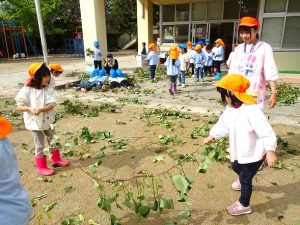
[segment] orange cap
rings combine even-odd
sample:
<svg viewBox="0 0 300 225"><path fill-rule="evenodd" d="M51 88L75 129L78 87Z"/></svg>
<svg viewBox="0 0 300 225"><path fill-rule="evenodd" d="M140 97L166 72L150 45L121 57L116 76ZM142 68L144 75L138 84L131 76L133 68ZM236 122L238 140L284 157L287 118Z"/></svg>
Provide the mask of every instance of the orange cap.
<svg viewBox="0 0 300 225"><path fill-rule="evenodd" d="M219 38L214 42L217 43L222 43L224 41L220 38Z"/></svg>
<svg viewBox="0 0 300 225"><path fill-rule="evenodd" d="M30 77L34 77L35 74L40 68L43 64L44 63L34 63L30 65L28 69L28 72Z"/></svg>
<svg viewBox="0 0 300 225"><path fill-rule="evenodd" d="M192 46L192 42L188 41L186 44L188 49L190 49Z"/></svg>
<svg viewBox="0 0 300 225"><path fill-rule="evenodd" d="M223 88L232 92L234 96L238 98L241 101L248 104L255 104L258 102L254 98L246 93L246 90L249 88L250 84L249 80L244 76L240 74L227 74L216 84L215 85L215 86Z"/></svg>
<svg viewBox="0 0 300 225"><path fill-rule="evenodd" d="M148 48L153 50L154 52L156 49L156 44L154 43L150 43Z"/></svg>
<svg viewBox="0 0 300 225"><path fill-rule="evenodd" d="M245 17L241 18L238 26L240 27L241 26L253 27L255 26L260 27L260 23L259 22L256 18L250 17Z"/></svg>
<svg viewBox="0 0 300 225"><path fill-rule="evenodd" d="M197 44L194 49L196 51L198 51L202 49L202 46L198 44Z"/></svg>
<svg viewBox="0 0 300 225"><path fill-rule="evenodd" d="M2 117L0 117L0 139L2 139L6 137L13 129L12 125L5 119Z"/></svg>
<svg viewBox="0 0 300 225"><path fill-rule="evenodd" d="M177 45L172 45L170 48L170 53L169 54L170 58L175 59L177 59L179 56L179 51L177 49Z"/></svg>
<svg viewBox="0 0 300 225"><path fill-rule="evenodd" d="M52 70L62 73L64 70L61 66L60 64L49 64L49 68Z"/></svg>

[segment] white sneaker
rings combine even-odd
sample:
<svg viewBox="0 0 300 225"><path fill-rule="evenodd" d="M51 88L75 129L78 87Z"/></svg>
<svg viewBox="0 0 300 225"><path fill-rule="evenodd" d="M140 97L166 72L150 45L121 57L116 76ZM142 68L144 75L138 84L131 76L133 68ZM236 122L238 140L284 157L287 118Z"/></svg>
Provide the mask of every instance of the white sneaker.
<svg viewBox="0 0 300 225"><path fill-rule="evenodd" d="M238 191L242 190L241 189L241 185L239 179L237 179L237 180L233 182L231 186L233 190Z"/></svg>
<svg viewBox="0 0 300 225"><path fill-rule="evenodd" d="M187 86L184 84L182 84L182 88L185 88Z"/></svg>

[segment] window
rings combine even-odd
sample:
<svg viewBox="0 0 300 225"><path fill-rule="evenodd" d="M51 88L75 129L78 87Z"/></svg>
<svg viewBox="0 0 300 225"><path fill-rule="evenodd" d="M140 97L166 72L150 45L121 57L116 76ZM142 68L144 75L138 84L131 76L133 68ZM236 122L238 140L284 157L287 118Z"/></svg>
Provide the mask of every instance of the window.
<svg viewBox="0 0 300 225"><path fill-rule="evenodd" d="M175 20L175 5L163 5L162 7L163 11L162 9L163 19L162 17L163 22L174 22Z"/></svg>
<svg viewBox="0 0 300 225"><path fill-rule="evenodd" d="M187 24L183 24L185 25L176 25L175 32L175 41L178 43L186 43L188 40L188 35L189 25Z"/></svg>
<svg viewBox="0 0 300 225"><path fill-rule="evenodd" d="M258 15L258 8L259 10L258 0L240 0L240 17L249 16L256 17L257 19Z"/></svg>
<svg viewBox="0 0 300 225"><path fill-rule="evenodd" d="M189 4L176 4L176 21L189 21Z"/></svg>
<svg viewBox="0 0 300 225"><path fill-rule="evenodd" d="M282 47L284 48L291 49L300 48L300 37L299 39L300 33L300 16L298 17L294 16L296 17L286 17L286 19L284 35Z"/></svg>
<svg viewBox="0 0 300 225"><path fill-rule="evenodd" d="M234 0L224 0L224 13L223 18L226 19L239 19L239 15L240 5L239 6L238 1Z"/></svg>
<svg viewBox="0 0 300 225"><path fill-rule="evenodd" d="M206 14L207 2L199 2L195 3L192 3L192 20L195 21L206 20L207 16Z"/></svg>
<svg viewBox="0 0 300 225"><path fill-rule="evenodd" d="M288 0L266 0L265 5L265 13L283 12L287 11L286 10L286 1Z"/></svg>
<svg viewBox="0 0 300 225"><path fill-rule="evenodd" d="M162 39L164 40L161 40L165 43L175 43L174 30L175 26L174 26L164 25L166 26L162 26Z"/></svg>
<svg viewBox="0 0 300 225"><path fill-rule="evenodd" d="M223 0L211 0L207 2L207 19L210 20L218 20L222 19Z"/></svg>
<svg viewBox="0 0 300 225"><path fill-rule="evenodd" d="M298 0L289 0L288 7L288 12L300 12L300 1Z"/></svg>
<svg viewBox="0 0 300 225"><path fill-rule="evenodd" d="M273 47L277 48L281 47L281 41L284 18L266 18L263 20L262 39L268 43Z"/></svg>

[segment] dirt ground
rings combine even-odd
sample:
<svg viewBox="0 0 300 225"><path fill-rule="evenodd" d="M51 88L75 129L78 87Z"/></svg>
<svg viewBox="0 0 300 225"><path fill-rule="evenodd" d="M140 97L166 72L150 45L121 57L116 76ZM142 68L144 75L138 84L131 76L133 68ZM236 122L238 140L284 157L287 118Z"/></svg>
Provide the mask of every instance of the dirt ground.
<svg viewBox="0 0 300 225"><path fill-rule="evenodd" d="M175 210L165 210L160 217L155 213L151 212L140 224L150 225L164 225L169 219L177 222L172 224L285 224L294 225L300 223L300 164L299 158L300 148L299 105L292 106L292 112L279 107L275 113L269 114L272 125L277 133L284 141L278 148L279 159L283 162L276 168L265 168L254 178L254 191L252 197L252 214L236 217L229 216L225 209L230 204L238 199L239 193L231 190L231 183L237 178L227 162L210 164L207 173L201 174L197 173L198 163L204 158L203 153L202 137L191 139L191 134L194 129L207 123L211 118L212 113L220 114L223 108L218 102L218 96L210 81L203 84L195 84L190 77L188 81L189 87L181 90L177 97L171 97L166 91L166 80L155 83L146 82L142 87L140 93L133 93L127 90L116 93L109 92L105 93L80 93L70 89L57 91L57 97L60 103L69 99L73 102L76 100L88 105L98 106L105 103L118 105L117 109L110 112L101 112L95 117L68 114L62 111L63 106L57 106L58 115L63 117L56 122L56 133L60 138L62 149L65 153L69 153L67 157L71 162L71 167L56 169L56 174L46 180L41 178L36 172L34 162L33 140L31 134L24 127L21 116L14 112L15 106L6 98L2 97L0 104L2 114L10 118L15 126L14 132L8 136L16 151L22 183L35 203L33 215L29 225L44 225L61 224L61 221L80 215L84 217L84 222L77 224L97 224L106 225L110 224L109 214L98 207L99 193L93 188L93 178L104 180L123 178L129 178L141 171L147 171L152 174L158 174L174 165L174 154L187 154L194 151L195 161L184 163L183 170L187 177L193 176L195 180L189 193L187 203L176 202L176 191L170 180L169 175L159 176L163 185L161 196L174 198ZM112 210L123 225L130 225L139 224L135 219L135 215L122 204L123 196L119 202L124 211L114 206ZM102 130L111 132L111 136L103 140L97 139L95 143L85 144L80 136L83 127L87 127L90 133L94 133ZM166 120L159 121L158 115L153 115L147 119L144 114L150 109L168 109L181 112L180 116L168 116ZM100 152L104 153L103 161L94 175L88 167L98 161L94 157ZM160 142L159 135L177 135L177 142L165 145ZM106 196L112 196L117 188L103 182ZM191 213L190 217L178 216L181 209L188 209ZM118 140L125 144L123 150L112 148ZM54 207L46 213L44 206L55 202ZM180 169L173 169L169 173L174 174L180 173ZM291 151L287 153L283 146L288 146ZM87 110L83 110L83 114L90 112L91 107ZM137 195L137 189L132 190ZM74 151L71 157L70 150ZM134 186L134 181L129 182Z"/></svg>

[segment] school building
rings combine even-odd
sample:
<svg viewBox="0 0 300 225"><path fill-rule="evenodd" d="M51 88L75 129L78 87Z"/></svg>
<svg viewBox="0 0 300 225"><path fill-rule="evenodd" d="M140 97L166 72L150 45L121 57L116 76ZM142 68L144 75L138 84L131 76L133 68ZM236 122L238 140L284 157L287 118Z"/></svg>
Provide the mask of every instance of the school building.
<svg viewBox="0 0 300 225"><path fill-rule="evenodd" d="M300 0L137 0L137 8L138 39L139 53L141 50L142 42L150 43L154 41L158 43L161 49L165 49L173 43L185 43L188 41L197 42L206 38L209 38L213 41L218 38L222 38L226 45L227 53L228 54L233 43L239 42L239 38L237 26L240 18L244 16L252 16L258 18L261 24L260 35L261 40L268 42L272 46L277 66L280 71L300 71L300 64L298 61L300 58ZM106 53L106 35L105 16L98 16L104 14L104 0L80 0L83 31L85 42L92 44L94 39L98 39L102 43L102 48ZM159 5L159 34L154 37L153 32L153 4ZM90 29L95 26L97 29Z"/></svg>

